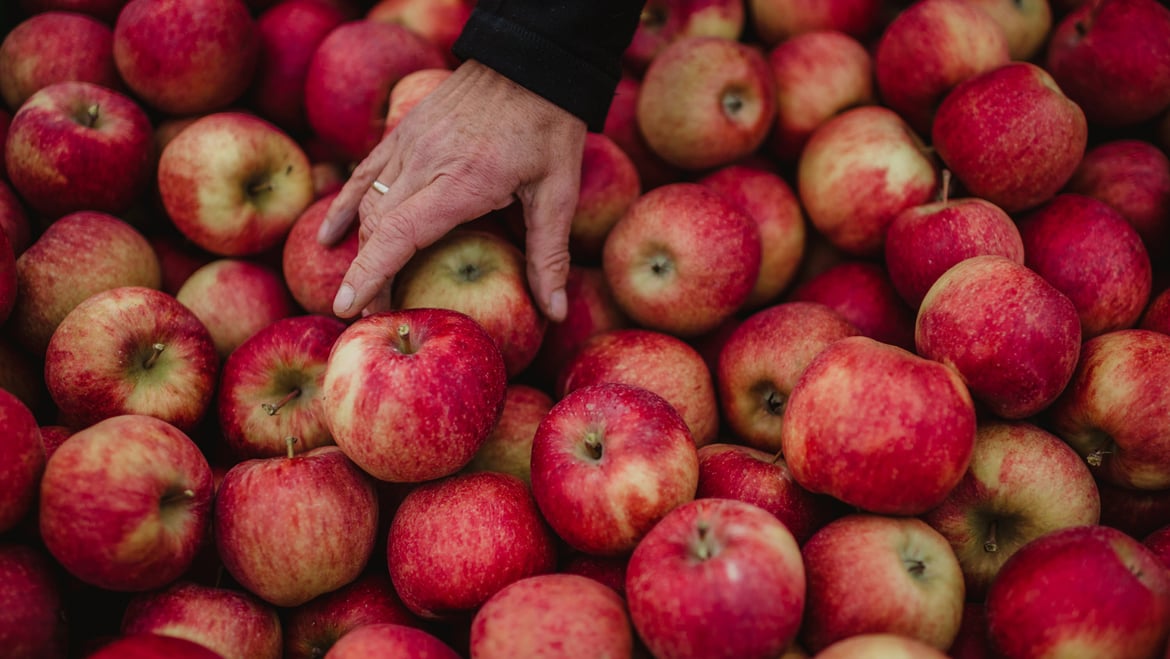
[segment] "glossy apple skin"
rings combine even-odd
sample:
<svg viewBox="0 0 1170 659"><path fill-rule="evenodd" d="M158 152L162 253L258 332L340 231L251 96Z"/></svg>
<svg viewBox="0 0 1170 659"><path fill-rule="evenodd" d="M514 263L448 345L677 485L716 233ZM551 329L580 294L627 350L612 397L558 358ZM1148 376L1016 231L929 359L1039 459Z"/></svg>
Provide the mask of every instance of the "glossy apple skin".
<svg viewBox="0 0 1170 659"><path fill-rule="evenodd" d="M355 628L369 624L388 623L419 627L421 622L405 608L398 596L387 571L367 569L362 575L348 584L298 606L283 611L281 620L283 656L289 659L316 659L323 656L339 638Z"/></svg>
<svg viewBox="0 0 1170 659"><path fill-rule="evenodd" d="M697 499L673 509L643 539L633 551L627 568L626 597L632 623L654 657L754 657L777 656L793 642L801 625L806 596L805 571L799 546L784 524L768 512L752 504L728 499ZM757 605L764 601L771 603L766 608Z"/></svg>
<svg viewBox="0 0 1170 659"><path fill-rule="evenodd" d="M30 15L11 29L0 43L0 95L10 110L15 111L35 92L50 84L68 80L82 81L121 91L122 84L114 64L113 53L113 32L110 26L90 16L75 12L54 11Z"/></svg>
<svg viewBox="0 0 1170 659"><path fill-rule="evenodd" d="M507 378L504 360L494 340L470 317L457 311L442 309L410 309L372 314L350 324L335 343L327 365L323 387L325 421L335 441L363 470L384 481L420 482L455 473L470 461L500 418L506 393Z"/></svg>
<svg viewBox="0 0 1170 659"><path fill-rule="evenodd" d="M74 433L55 452L46 465L40 489L39 526L45 545L54 558L71 574L87 584L114 591L144 591L162 587L186 572L208 535L213 494L211 468L198 446L183 432L163 420L130 413L102 420ZM91 493L85 497L75 496L79 487Z"/></svg>
<svg viewBox="0 0 1170 659"><path fill-rule="evenodd" d="M592 579L578 575L553 573L533 576L513 582L496 593L475 613L470 629L470 650L472 655L484 659L545 656L618 659L631 656L634 645L632 629L624 600L613 590Z"/></svg>
<svg viewBox="0 0 1170 659"><path fill-rule="evenodd" d="M958 84L942 99L931 126L930 140L946 167L952 171L969 196L980 197L1012 213L1032 208L1049 199L1068 182L1084 154L1088 137L1088 125L1081 107L1066 96L1047 71L1032 63L1015 61L970 77Z"/></svg>
<svg viewBox="0 0 1170 659"><path fill-rule="evenodd" d="M4 151L7 175L12 187L29 207L52 220L76 211L101 211L113 214L125 213L146 191L152 169L152 128L146 111L136 100L122 93L90 82L64 81L49 85L32 94L13 114ZM111 163L109 168L94 168L93 162Z"/></svg>
<svg viewBox="0 0 1170 659"><path fill-rule="evenodd" d="M4 389L0 389L0 429L5 439L0 445L0 480L6 484L0 495L0 533L9 531L23 520L29 512L36 507L36 500L46 461L46 454L42 441L40 428L32 410L16 395Z"/></svg>
<svg viewBox="0 0 1170 659"><path fill-rule="evenodd" d="M171 659L223 659L222 655L194 641L182 638L151 633L115 637L101 644L87 659L157 659L162 656Z"/></svg>
<svg viewBox="0 0 1170 659"><path fill-rule="evenodd" d="M55 561L43 548L8 540L0 543L0 612L0 638L5 639L5 651L14 656L41 657L48 659L65 659L69 645L70 627L64 617L61 579Z"/></svg>
<svg viewBox="0 0 1170 659"><path fill-rule="evenodd" d="M373 479L360 469L335 446L325 446L289 457L254 459L237 463L226 473L216 495L213 530L217 551L228 573L246 589L272 605L291 608L350 583L363 571L374 547L379 508Z"/></svg>
<svg viewBox="0 0 1170 659"><path fill-rule="evenodd" d="M500 419L480 449L466 467L465 471L493 471L514 475L526 483L530 482L532 442L537 428L554 403L553 398L542 389L519 382L512 382L508 386Z"/></svg>
<svg viewBox="0 0 1170 659"><path fill-rule="evenodd" d="M986 607L989 633L994 650L1010 656L1032 656L1073 651L1120 658L1157 656L1170 633L1170 574L1155 555L1139 541L1115 529L1103 526L1078 526L1051 532L1025 545L1002 567L987 596ZM1070 610L1084 612L1073 620L1067 615Z"/></svg>
<svg viewBox="0 0 1170 659"><path fill-rule="evenodd" d="M636 385L608 382L575 389L557 402L537 428L532 451L532 491L543 516L561 539L578 551L605 556L628 553L657 521L675 507L693 499L698 483L698 459L694 441L680 413L661 396Z"/></svg>
<svg viewBox="0 0 1170 659"><path fill-rule="evenodd" d="M114 26L114 57L119 74L135 95L156 110L169 115L197 115L223 109L241 97L254 78L261 43L255 20L242 0L130 0L121 11Z"/></svg>
<svg viewBox="0 0 1170 659"><path fill-rule="evenodd" d="M365 659L376 656L425 657L429 659L459 659L461 655L433 634L418 628L390 623L374 623L354 629L339 639L330 649L327 655L330 659Z"/></svg>
<svg viewBox="0 0 1170 659"><path fill-rule="evenodd" d="M335 192L320 197L301 213L292 226L283 244L281 255L281 274L294 300L308 313L333 316L332 302L348 268L358 253L358 224L354 224L339 241L330 245L323 245L317 241L317 233L324 219L326 211L336 196Z"/></svg>
<svg viewBox="0 0 1170 659"><path fill-rule="evenodd" d="M250 593L241 589L206 586L180 579L162 589L139 594L130 600L123 614L121 632L126 635L153 633L183 638L199 643L225 656L254 657L258 659L279 659L281 655L281 627L277 610Z"/></svg>
<svg viewBox="0 0 1170 659"><path fill-rule="evenodd" d="M1004 256L982 255L962 260L940 276L928 291L919 308L915 331L915 342L918 354L951 366L959 372L971 393L990 413L1008 419L1024 419L1047 408L1065 388L1073 374L1081 348L1080 321L1072 301L1033 270Z"/></svg>
<svg viewBox="0 0 1170 659"><path fill-rule="evenodd" d="M791 302L807 302L823 304L839 314L862 334L876 340L913 351L914 340L915 309L903 300L894 285L887 268L879 261L850 258L829 267L796 286L784 298Z"/></svg>
<svg viewBox="0 0 1170 659"><path fill-rule="evenodd" d="M852 514L838 519L819 530L802 548L808 579L807 604L800 639L805 647L815 653L846 637L864 633L892 633L910 637L941 650L950 646L960 626L965 595L962 574L958 561L944 537L918 518L860 514Z"/></svg>
<svg viewBox="0 0 1170 659"><path fill-rule="evenodd" d="M976 414L971 395L954 369L894 346L856 335L831 343L813 358L798 379L790 395L781 436L783 453L797 482L810 491L827 494L863 510L888 515L918 515L941 503L966 472L972 452L976 428ZM865 470L869 477L857 479L858 470Z"/></svg>
<svg viewBox="0 0 1170 659"><path fill-rule="evenodd" d="M528 487L515 476L490 472L480 472L453 476L417 486L406 495L394 516L387 542L387 560L392 581L404 605L414 614L425 619L440 619L473 612L504 587L520 579L554 571L556 559L555 537L543 520Z"/></svg>
<svg viewBox="0 0 1170 659"><path fill-rule="evenodd" d="M279 320L292 316L297 308L279 271L262 261L243 258L218 258L202 266L192 273L175 294L175 298L190 309L208 329L220 360L225 359L250 337Z"/></svg>
<svg viewBox="0 0 1170 659"><path fill-rule="evenodd" d="M1088 340L1082 345L1080 357L1068 386L1048 411L1047 418L1053 431L1074 447L1088 462L1098 477L1120 487L1152 491L1170 489L1170 403L1167 399L1167 384L1170 371L1170 336L1150 330L1128 329L1106 333Z"/></svg>
<svg viewBox="0 0 1170 659"><path fill-rule="evenodd" d="M578 200L570 226L569 247L573 263L599 265L605 238L611 229L642 192L642 184L636 167L630 156L611 138L603 133L587 133L581 163L581 177Z"/></svg>

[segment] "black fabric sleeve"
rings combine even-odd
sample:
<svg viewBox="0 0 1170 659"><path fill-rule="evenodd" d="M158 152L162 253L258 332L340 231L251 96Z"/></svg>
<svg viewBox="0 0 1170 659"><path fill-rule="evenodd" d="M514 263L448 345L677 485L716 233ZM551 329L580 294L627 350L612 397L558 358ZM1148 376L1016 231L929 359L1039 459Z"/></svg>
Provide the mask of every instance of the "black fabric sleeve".
<svg viewBox="0 0 1170 659"><path fill-rule="evenodd" d="M644 0L479 0L453 48L454 54L461 59L473 59L495 70L584 120L591 131L600 132L621 73L621 58L637 27Z"/></svg>

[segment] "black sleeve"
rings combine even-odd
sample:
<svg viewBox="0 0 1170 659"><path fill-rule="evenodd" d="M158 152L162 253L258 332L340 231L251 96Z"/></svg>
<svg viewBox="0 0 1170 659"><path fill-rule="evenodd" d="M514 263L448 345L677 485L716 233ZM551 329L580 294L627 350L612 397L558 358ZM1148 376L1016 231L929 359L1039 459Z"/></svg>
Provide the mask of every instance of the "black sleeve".
<svg viewBox="0 0 1170 659"><path fill-rule="evenodd" d="M458 58L479 61L584 120L591 131L600 132L621 72L621 58L637 27L644 0L479 0L452 50Z"/></svg>

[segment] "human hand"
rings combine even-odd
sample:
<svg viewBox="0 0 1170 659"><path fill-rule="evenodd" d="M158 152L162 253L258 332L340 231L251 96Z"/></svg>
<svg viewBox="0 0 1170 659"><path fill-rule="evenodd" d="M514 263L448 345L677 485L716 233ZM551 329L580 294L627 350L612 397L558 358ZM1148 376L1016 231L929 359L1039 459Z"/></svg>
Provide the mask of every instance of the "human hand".
<svg viewBox="0 0 1170 659"><path fill-rule="evenodd" d="M483 65L471 60L462 64L428 96L421 100L357 167L326 212L317 240L329 245L343 237L356 217L359 221L359 251L348 270L334 300L333 312L343 318L388 309L391 279L417 251L433 243L457 226L519 200L525 214L527 278L537 304L550 320L559 321L565 317L566 303L564 288L569 269L568 243L570 224L578 201L581 161L586 131L584 121ZM385 186L383 193L371 187L376 180Z"/></svg>

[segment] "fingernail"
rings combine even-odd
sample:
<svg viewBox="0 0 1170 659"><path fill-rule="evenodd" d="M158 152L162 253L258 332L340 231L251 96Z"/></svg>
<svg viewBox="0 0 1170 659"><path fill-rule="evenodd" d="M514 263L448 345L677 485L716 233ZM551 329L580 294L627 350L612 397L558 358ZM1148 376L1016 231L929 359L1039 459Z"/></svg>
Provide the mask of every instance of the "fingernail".
<svg viewBox="0 0 1170 659"><path fill-rule="evenodd" d="M557 321L563 320L567 312L567 300L565 291L562 289L558 289L551 294L549 304L550 317Z"/></svg>
<svg viewBox="0 0 1170 659"><path fill-rule="evenodd" d="M353 288L349 284L343 284L339 289L333 303L334 313L339 315L349 310L353 303L355 298L355 293Z"/></svg>

